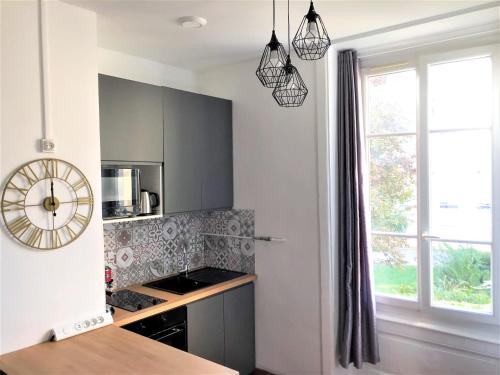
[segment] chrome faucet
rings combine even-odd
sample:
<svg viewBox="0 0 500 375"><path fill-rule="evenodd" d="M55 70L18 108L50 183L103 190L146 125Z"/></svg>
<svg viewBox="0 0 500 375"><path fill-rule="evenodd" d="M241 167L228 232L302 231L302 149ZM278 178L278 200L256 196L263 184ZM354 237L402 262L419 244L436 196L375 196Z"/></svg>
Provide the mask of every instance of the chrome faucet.
<svg viewBox="0 0 500 375"><path fill-rule="evenodd" d="M184 240L183 242L182 240L181 245L183 249L183 256L184 270L181 271L181 273L184 272L186 277L188 276L189 266L189 261L187 251L187 244Z"/></svg>

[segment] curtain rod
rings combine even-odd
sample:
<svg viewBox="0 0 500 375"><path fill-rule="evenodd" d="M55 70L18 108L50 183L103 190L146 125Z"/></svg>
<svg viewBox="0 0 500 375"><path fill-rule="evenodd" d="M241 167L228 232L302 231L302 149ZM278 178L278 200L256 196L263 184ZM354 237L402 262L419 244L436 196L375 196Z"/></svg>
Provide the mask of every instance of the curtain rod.
<svg viewBox="0 0 500 375"><path fill-rule="evenodd" d="M416 26L457 16L497 7L500 7L500 1L495 1L483 4L482 4L467 8L433 16L426 17L391 26L384 27L374 30L360 33L332 40L332 44L338 44L350 41L358 40L364 38L399 30L414 26Z"/></svg>
<svg viewBox="0 0 500 375"><path fill-rule="evenodd" d="M495 28L497 29L493 29L472 33L445 38L406 46L395 47L384 50L382 48L378 51L370 53L363 54L362 49L358 54L359 59L364 59L403 51L416 49L420 48L434 45L458 40L471 39L479 37L490 34L493 35L496 33L500 33L500 28Z"/></svg>

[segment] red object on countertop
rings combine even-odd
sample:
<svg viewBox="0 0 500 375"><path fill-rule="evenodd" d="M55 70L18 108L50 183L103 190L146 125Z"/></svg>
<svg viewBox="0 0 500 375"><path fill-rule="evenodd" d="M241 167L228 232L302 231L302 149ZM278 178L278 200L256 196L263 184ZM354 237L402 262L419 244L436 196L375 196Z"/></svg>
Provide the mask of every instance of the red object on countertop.
<svg viewBox="0 0 500 375"><path fill-rule="evenodd" d="M108 284L112 282L113 281L112 276L112 269L108 266L106 266L105 269L105 282Z"/></svg>

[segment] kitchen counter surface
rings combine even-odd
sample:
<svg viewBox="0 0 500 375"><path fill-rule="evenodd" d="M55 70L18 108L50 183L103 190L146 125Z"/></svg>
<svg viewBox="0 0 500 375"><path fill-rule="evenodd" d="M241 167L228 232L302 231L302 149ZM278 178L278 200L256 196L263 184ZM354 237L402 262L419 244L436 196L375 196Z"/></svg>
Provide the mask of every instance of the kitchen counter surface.
<svg viewBox="0 0 500 375"><path fill-rule="evenodd" d="M257 277L254 275L248 274L226 282L221 283L189 293L182 295L178 295L142 286L143 285L132 286L125 288L134 291L151 296L167 300L167 302L138 311L134 312L130 312L119 308L115 308L115 314L113 315L114 325L121 326L150 316L202 299L254 281Z"/></svg>
<svg viewBox="0 0 500 375"><path fill-rule="evenodd" d="M204 359L111 325L64 340L57 342L47 342L0 356L0 369L9 375L24 374L166 374L217 374L238 375L236 371Z"/></svg>

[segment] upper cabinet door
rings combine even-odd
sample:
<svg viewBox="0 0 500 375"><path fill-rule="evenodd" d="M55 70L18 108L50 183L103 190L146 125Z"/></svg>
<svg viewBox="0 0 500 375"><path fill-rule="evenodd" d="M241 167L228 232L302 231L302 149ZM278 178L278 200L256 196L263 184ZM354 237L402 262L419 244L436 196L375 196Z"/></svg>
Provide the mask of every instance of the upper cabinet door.
<svg viewBox="0 0 500 375"><path fill-rule="evenodd" d="M101 139L101 160L130 161L163 162L163 95L161 87L99 74L100 135Z"/></svg>
<svg viewBox="0 0 500 375"><path fill-rule="evenodd" d="M202 172L203 168L202 157L202 147L204 143L204 137L203 130L206 119L204 96L170 88L164 88L164 213L172 213L201 210L202 204Z"/></svg>
<svg viewBox="0 0 500 375"><path fill-rule="evenodd" d="M231 101L218 98L205 96L206 110L206 119L204 125L203 163L202 196L202 209L233 208L233 153L232 130L232 103Z"/></svg>

